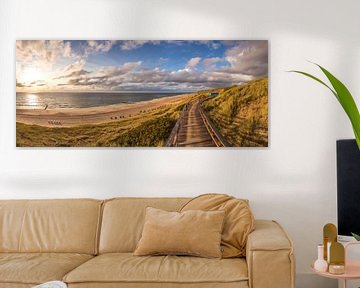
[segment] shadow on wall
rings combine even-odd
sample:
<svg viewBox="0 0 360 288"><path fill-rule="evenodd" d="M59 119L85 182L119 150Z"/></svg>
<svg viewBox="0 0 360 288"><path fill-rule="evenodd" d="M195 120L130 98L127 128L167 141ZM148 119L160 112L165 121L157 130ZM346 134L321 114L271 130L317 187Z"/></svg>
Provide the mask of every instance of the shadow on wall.
<svg viewBox="0 0 360 288"><path fill-rule="evenodd" d="M206 181L210 187L222 181L218 188L225 187L228 193L239 191L238 186L227 182L242 179L244 185L252 190L270 189L264 186L280 182L283 189L294 190L294 181L299 184L305 181L310 181L315 189L323 189L324 183L328 189L335 189L334 182L327 181L335 156L335 139L339 137L339 131L351 131L346 119L338 118L339 112L336 102L326 90L317 89L316 85L298 76L285 73L283 71L307 64L304 59L310 58L330 68L343 78L353 79L354 64L344 63L343 59L356 58L356 45L355 28L344 33L347 22L335 26L320 22L318 10L329 16L338 14L339 7L320 1L312 5L312 10L302 3L290 3L286 0L279 3L282 9L274 9L270 3L262 1L260 10L258 1L250 1L244 5L244 9L227 9L232 5L236 6L238 2L230 1L228 6L210 0L206 6L200 1L195 3L188 1L179 2L174 1L164 4L158 9L153 9L148 2L142 8L153 13L145 13L133 10L141 21L131 22L127 31L130 35L144 35L143 26L147 26L145 39L159 39L159 34L166 38L177 39L188 38L199 39L211 33L211 38L236 39L253 38L254 34L261 38L269 38L271 47L270 68L270 148L263 150L234 149L217 151L206 149L176 150L172 151L157 149L137 149L130 152L126 149L116 149L109 152L97 151L83 163L87 171L105 182L113 182L114 177L126 181L129 194L146 183L146 188L152 191L175 191L182 193L179 189L183 187L180 183L193 183L197 187L190 191L199 190ZM254 15L259 15L262 23L254 26ZM104 164L103 169L99 170L99 161ZM237 169L226 169L226 165L230 166ZM125 178L119 172L126 174L129 178ZM310 101L314 101L314 106L309 105ZM228 170L223 174L222 169Z"/></svg>

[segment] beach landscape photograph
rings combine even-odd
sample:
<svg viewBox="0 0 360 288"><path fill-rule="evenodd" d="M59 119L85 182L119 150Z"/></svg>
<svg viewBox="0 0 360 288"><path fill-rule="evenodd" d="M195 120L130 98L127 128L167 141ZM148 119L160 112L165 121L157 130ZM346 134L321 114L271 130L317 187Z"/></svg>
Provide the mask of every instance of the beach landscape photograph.
<svg viewBox="0 0 360 288"><path fill-rule="evenodd" d="M118 40L16 40L16 147L268 147L268 42L264 40L183 40L162 41Z"/></svg>

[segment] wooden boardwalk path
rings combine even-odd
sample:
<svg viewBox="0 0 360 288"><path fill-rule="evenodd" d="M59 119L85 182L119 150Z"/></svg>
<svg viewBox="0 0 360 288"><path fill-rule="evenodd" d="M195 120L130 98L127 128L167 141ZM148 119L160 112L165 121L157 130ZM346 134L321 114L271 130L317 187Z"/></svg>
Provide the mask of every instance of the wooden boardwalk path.
<svg viewBox="0 0 360 288"><path fill-rule="evenodd" d="M196 100L191 102L185 106L181 116L174 128L167 142L167 146L186 147L222 147L227 146L226 141L222 138L220 134L213 125L204 112L201 107L201 100Z"/></svg>

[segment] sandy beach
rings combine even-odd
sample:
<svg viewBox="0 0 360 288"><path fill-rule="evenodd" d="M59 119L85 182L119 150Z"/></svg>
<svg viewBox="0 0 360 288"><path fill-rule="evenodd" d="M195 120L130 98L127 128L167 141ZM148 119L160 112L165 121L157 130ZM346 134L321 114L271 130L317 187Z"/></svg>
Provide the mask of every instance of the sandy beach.
<svg viewBox="0 0 360 288"><path fill-rule="evenodd" d="M66 108L60 108L43 110L37 109L25 109L17 108L16 113L16 121L25 124L33 124L48 127L69 127L88 124L97 124L118 121L124 118L132 117L142 113L150 112L159 109L167 108L165 107L179 104L192 94L182 94L184 95L173 96L156 99L128 104L120 104L88 108L78 108L74 109Z"/></svg>

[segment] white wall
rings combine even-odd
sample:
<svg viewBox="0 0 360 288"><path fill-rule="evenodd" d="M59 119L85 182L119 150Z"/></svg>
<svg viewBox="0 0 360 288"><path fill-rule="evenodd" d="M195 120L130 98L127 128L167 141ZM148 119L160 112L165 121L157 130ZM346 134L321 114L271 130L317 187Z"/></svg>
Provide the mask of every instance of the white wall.
<svg viewBox="0 0 360 288"><path fill-rule="evenodd" d="M0 198L45 198L86 197L105 198L119 196L190 196L208 192L228 193L236 196L249 198L257 218L277 219L287 229L295 244L297 260L298 287L320 287L321 278L312 276L309 265L316 255L316 244L321 241L321 230L324 223L336 221L336 184L335 139L352 137L350 126L343 112L329 92L307 79L284 71L295 68L311 71L317 71L306 59L321 63L343 79L355 96L360 97L360 55L359 16L360 2L356 0L315 1L261 0L172 0L0 0ZM266 149L38 149L15 149L15 39L40 39L269 39L270 48L270 147Z"/></svg>

